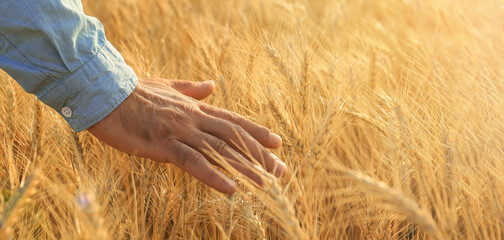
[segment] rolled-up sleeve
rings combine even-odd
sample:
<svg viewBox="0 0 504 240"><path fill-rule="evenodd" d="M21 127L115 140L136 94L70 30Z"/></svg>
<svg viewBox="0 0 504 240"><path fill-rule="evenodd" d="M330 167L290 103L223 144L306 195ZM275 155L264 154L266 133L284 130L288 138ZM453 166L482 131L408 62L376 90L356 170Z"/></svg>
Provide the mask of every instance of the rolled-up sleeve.
<svg viewBox="0 0 504 240"><path fill-rule="evenodd" d="M20 84L24 90L37 96L40 100L54 109L65 119L76 132L84 130L98 122L115 109L123 100L127 98L136 86L138 79L134 72L125 62L122 56L106 39L103 27L97 19L84 14L81 2L77 0L1 0L0 5L0 67Z"/></svg>

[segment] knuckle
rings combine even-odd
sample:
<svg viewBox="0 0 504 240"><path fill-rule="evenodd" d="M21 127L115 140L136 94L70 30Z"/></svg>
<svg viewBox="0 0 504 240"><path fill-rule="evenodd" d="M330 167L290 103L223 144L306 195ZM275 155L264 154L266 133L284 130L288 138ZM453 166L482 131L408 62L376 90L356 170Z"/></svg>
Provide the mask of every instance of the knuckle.
<svg viewBox="0 0 504 240"><path fill-rule="evenodd" d="M182 109L187 112L194 113L199 113L197 112L201 111L197 105L195 104L189 103L187 103L182 105Z"/></svg>
<svg viewBox="0 0 504 240"><path fill-rule="evenodd" d="M211 168L209 168L207 169L205 174L208 179L214 179L218 177L216 174L216 172Z"/></svg>
<svg viewBox="0 0 504 240"><path fill-rule="evenodd" d="M158 143L162 146L166 147L167 146L171 146L175 144L177 140L176 139L176 138L170 135L161 135L158 139Z"/></svg>
<svg viewBox="0 0 504 240"><path fill-rule="evenodd" d="M202 109L201 111L201 107L199 105L195 104L191 104L190 111L190 113L192 113L194 117L199 118L203 118L208 116Z"/></svg>
<svg viewBox="0 0 504 240"><path fill-rule="evenodd" d="M226 120L237 124L238 123L241 121L239 115L235 113L228 110L221 110L224 112L223 116L224 114L223 118Z"/></svg>
<svg viewBox="0 0 504 240"><path fill-rule="evenodd" d="M195 112L192 113L194 113L196 117L201 118L205 118L209 116L197 106L195 106L196 110L195 108Z"/></svg>
<svg viewBox="0 0 504 240"><path fill-rule="evenodd" d="M225 151L227 147L227 146L226 142L222 141L223 140L216 139L214 142L214 147L217 152L221 153Z"/></svg>
<svg viewBox="0 0 504 240"><path fill-rule="evenodd" d="M231 119L230 120L236 124L238 124L238 125L242 123L243 119L242 117L235 113L231 112L229 112L229 115Z"/></svg>
<svg viewBox="0 0 504 240"><path fill-rule="evenodd" d="M157 121L152 124L153 132L156 133L165 132L168 128L167 123L163 121Z"/></svg>
<svg viewBox="0 0 504 240"><path fill-rule="evenodd" d="M242 140L246 142L255 143L256 141L249 133L249 132L245 130L245 129L238 125L234 125L233 127L232 125L232 137L237 137Z"/></svg>
<svg viewBox="0 0 504 240"><path fill-rule="evenodd" d="M240 126L236 124L233 124L231 127L231 128L234 134L235 132L242 136L248 136L247 132Z"/></svg>
<svg viewBox="0 0 504 240"><path fill-rule="evenodd" d="M186 151L182 156L182 157L177 160L179 161L178 163L181 168L185 169L189 167L191 165L199 161L201 157L200 156L197 152L193 151Z"/></svg>
<svg viewBox="0 0 504 240"><path fill-rule="evenodd" d="M152 140L156 142L165 146L168 146L174 143L176 140L175 138L169 129L170 127L167 123L159 122L153 126L153 132L151 135L150 140Z"/></svg>
<svg viewBox="0 0 504 240"><path fill-rule="evenodd" d="M261 146L260 149L261 156L262 155L265 157L269 158L271 154L270 151L265 148Z"/></svg>

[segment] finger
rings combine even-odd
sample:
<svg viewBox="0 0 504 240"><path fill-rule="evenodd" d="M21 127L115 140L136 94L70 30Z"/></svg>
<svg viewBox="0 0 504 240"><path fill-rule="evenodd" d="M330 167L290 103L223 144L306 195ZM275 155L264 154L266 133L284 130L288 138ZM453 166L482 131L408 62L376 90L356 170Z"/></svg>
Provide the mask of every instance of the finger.
<svg viewBox="0 0 504 240"><path fill-rule="evenodd" d="M258 185L263 186L263 182L260 174L262 174L264 170L262 170L256 165L244 158L241 154L237 152L232 148L224 141L204 132L201 132L194 137L187 137L183 139L184 143L192 147L192 148L200 150L200 153L204 149L208 149L206 143L227 160L230 165L237 170L258 184ZM212 160L208 159L210 161L216 161Z"/></svg>
<svg viewBox="0 0 504 240"><path fill-rule="evenodd" d="M184 80L170 80L169 82L170 86L179 92L190 97L194 98L198 100L201 100L205 98L210 95L214 91L215 87L215 83L213 81L197 82L190 81Z"/></svg>
<svg viewBox="0 0 504 240"><path fill-rule="evenodd" d="M225 141L236 150L246 157L247 153L246 150L248 150L254 159L262 165L269 172L278 177L286 175L287 169L286 165L276 156L260 144L246 131L240 126L221 119L209 116L202 125L201 130L207 133ZM241 146L242 142L246 146ZM235 145L239 143L239 147Z"/></svg>
<svg viewBox="0 0 504 240"><path fill-rule="evenodd" d="M207 185L223 193L230 194L234 192L237 186L235 182L230 179L225 175L209 163L201 153L190 147L176 140L172 140L156 149L152 149L154 154L151 158L158 161L172 163L183 170L189 173L196 178Z"/></svg>
<svg viewBox="0 0 504 240"><path fill-rule="evenodd" d="M223 119L231 122L240 126L250 134L254 138L265 147L270 148L279 148L282 143L282 139L277 135L267 128L257 124L247 119L240 115L233 112L206 104L201 104L200 109L206 113L215 117Z"/></svg>

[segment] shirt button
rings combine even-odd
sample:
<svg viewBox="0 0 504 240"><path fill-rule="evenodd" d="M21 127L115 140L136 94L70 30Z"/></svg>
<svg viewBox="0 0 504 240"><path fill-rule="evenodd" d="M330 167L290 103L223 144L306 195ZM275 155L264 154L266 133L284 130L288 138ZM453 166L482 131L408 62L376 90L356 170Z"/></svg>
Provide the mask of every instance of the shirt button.
<svg viewBox="0 0 504 240"><path fill-rule="evenodd" d="M69 107L65 106L61 109L61 112L63 116L68 118L72 116L72 111Z"/></svg>

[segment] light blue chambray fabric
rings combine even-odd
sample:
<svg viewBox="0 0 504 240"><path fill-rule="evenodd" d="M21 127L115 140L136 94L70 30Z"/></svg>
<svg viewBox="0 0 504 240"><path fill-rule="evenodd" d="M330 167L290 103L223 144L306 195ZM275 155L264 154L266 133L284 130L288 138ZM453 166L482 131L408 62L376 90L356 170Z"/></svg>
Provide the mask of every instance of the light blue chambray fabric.
<svg viewBox="0 0 504 240"><path fill-rule="evenodd" d="M0 0L0 67L20 84L27 92L35 94L41 101L53 108L62 115L76 132L86 129L99 121L115 109L132 91L135 87L138 79L134 72L125 62L121 55L106 39L103 27L97 19L84 14L81 0ZM71 114L62 114L62 108L71 109Z"/></svg>

